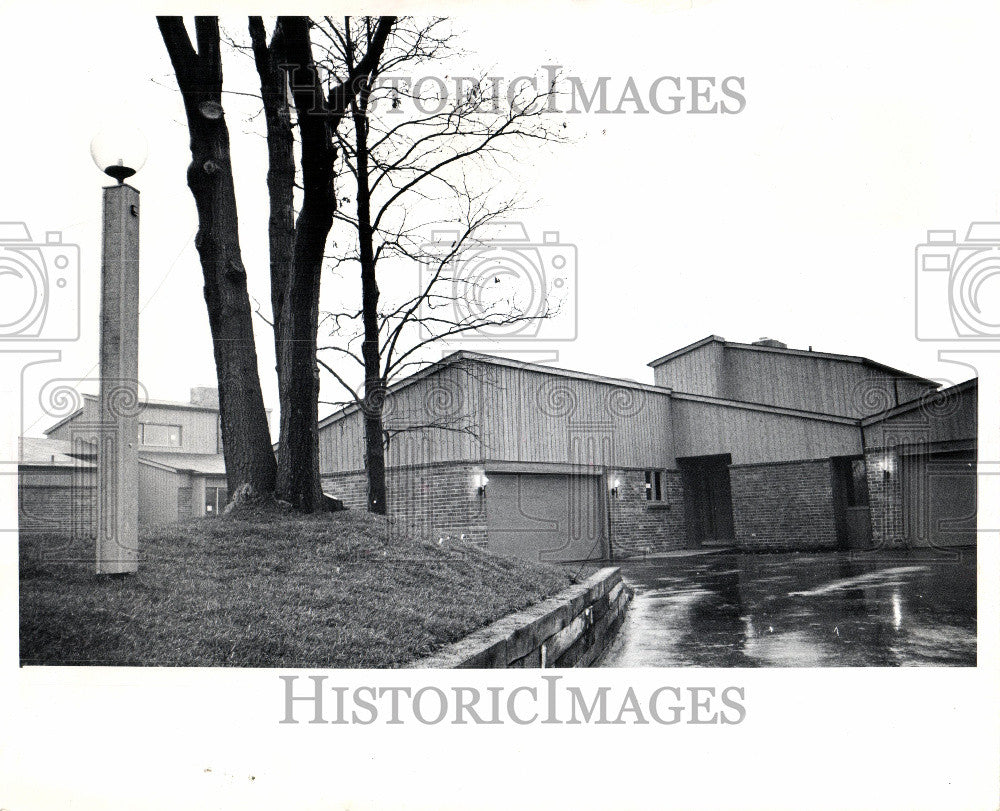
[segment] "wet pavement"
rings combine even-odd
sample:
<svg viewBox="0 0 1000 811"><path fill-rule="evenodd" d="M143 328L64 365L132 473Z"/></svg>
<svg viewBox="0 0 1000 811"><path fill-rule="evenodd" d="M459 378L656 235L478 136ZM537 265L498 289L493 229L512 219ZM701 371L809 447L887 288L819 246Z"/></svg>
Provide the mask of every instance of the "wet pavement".
<svg viewBox="0 0 1000 811"><path fill-rule="evenodd" d="M976 571L974 551L964 549L960 556L859 555L847 553L793 554L715 554L621 563L622 574L637 593L617 639L601 664L606 667L907 666L976 666Z"/></svg>

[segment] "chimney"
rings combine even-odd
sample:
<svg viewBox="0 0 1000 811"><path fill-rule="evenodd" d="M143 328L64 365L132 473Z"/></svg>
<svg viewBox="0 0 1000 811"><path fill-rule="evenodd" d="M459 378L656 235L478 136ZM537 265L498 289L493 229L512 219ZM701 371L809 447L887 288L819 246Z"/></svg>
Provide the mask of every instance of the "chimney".
<svg viewBox="0 0 1000 811"><path fill-rule="evenodd" d="M217 388L213 387L192 387L190 391L190 403L193 405L215 408L219 408L219 393Z"/></svg>
<svg viewBox="0 0 1000 811"><path fill-rule="evenodd" d="M756 346L760 346L785 349L788 348L786 343L780 341L772 338L762 337L757 341L753 342L752 345Z"/></svg>

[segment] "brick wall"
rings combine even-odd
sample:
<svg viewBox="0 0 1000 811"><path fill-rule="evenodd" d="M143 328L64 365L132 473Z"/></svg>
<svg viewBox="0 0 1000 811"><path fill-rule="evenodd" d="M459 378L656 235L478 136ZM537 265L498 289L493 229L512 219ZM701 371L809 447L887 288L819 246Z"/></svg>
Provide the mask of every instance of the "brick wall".
<svg viewBox="0 0 1000 811"><path fill-rule="evenodd" d="M615 557L626 557L668 551L687 546L684 518L683 488L680 471L662 471L662 502L646 501L645 470L620 470L613 474L620 481L617 497L611 499L611 519L612 549Z"/></svg>
<svg viewBox="0 0 1000 811"><path fill-rule="evenodd" d="M775 464L730 466L730 473L736 539L739 547L765 550L835 548L837 543L832 486L832 471L829 459Z"/></svg>
<svg viewBox="0 0 1000 811"><path fill-rule="evenodd" d="M870 451L865 454L872 536L872 544L873 548L900 547L905 545L905 535L903 523L902 496L902 478L899 474L898 460L888 451ZM886 470L890 470L890 476L886 478Z"/></svg>
<svg viewBox="0 0 1000 811"><path fill-rule="evenodd" d="M475 478L477 468L470 464L445 464L389 469L387 473L387 499L389 515L395 519L394 526L400 531L431 540L442 538L484 544L486 539L486 521L485 506L477 492ZM367 480L363 471L322 476L324 492L342 500L347 508L360 510L366 509Z"/></svg>
<svg viewBox="0 0 1000 811"><path fill-rule="evenodd" d="M485 545L487 535L485 506L476 489L475 475L481 469L471 464L446 464L390 469L387 473L388 508L399 529L434 541L442 537ZM667 551L684 547L686 543L681 477L679 471L663 471L663 502L646 502L644 470L622 470L614 474L621 482L617 499L612 499L612 548L617 558ZM342 500L349 509L366 510L366 478L363 471L322 476L324 491Z"/></svg>
<svg viewBox="0 0 1000 811"><path fill-rule="evenodd" d="M193 494L191 486L183 486L178 488L178 519L183 520L192 517L193 513Z"/></svg>

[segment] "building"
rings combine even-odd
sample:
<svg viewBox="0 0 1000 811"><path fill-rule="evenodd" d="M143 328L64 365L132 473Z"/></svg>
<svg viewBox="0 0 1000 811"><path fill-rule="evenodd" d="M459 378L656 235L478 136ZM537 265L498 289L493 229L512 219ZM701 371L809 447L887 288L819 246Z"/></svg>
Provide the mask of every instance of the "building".
<svg viewBox="0 0 1000 811"><path fill-rule="evenodd" d="M150 400L143 403L139 418L139 522L144 525L170 523L186 518L217 514L228 501L219 419L218 392L213 388L193 388L190 403ZM22 438L19 468L19 522L21 531L50 531L84 536L92 534L96 515L96 437L100 423L98 397L81 394L80 407L45 431L45 439Z"/></svg>
<svg viewBox="0 0 1000 811"><path fill-rule="evenodd" d="M977 388L975 379L941 391L933 381L860 357L792 349L770 338L746 345L711 336L652 361L653 385L459 351L392 386L386 402L388 508L400 530L433 539L480 544L496 552L553 562L621 557L712 545L758 550L812 550L970 546L975 544ZM156 524L219 513L227 499L216 390L193 389L190 403L147 401L140 416L140 524ZM19 471L21 531L92 532L95 514L97 398L83 395L81 407L49 429L45 439L23 439ZM351 405L320 422L320 464L325 492L357 510L367 505L362 413Z"/></svg>
<svg viewBox="0 0 1000 811"><path fill-rule="evenodd" d="M771 338L745 345L712 336L652 361L653 386L460 351L392 386L386 405L389 510L405 530L433 538L479 543L494 551L547 561L580 560L637 555L715 544L751 549L819 549L971 545L975 543L976 380L941 391L933 381L859 357L792 349ZM364 439L360 410L350 406L320 422L321 468L325 490L355 508L365 508Z"/></svg>

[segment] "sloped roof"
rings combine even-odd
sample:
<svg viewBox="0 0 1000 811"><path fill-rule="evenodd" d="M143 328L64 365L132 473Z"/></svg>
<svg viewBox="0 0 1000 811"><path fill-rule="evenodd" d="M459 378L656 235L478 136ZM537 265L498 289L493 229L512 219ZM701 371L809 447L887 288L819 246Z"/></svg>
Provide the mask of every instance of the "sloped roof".
<svg viewBox="0 0 1000 811"><path fill-rule="evenodd" d="M38 466L71 467L93 467L96 463L96 449L81 449L78 445L75 449L70 441L45 438L20 437L20 464ZM139 463L181 472L191 472L204 475L224 475L226 469L223 454L163 453L145 453L139 450Z"/></svg>
<svg viewBox="0 0 1000 811"><path fill-rule="evenodd" d="M190 472L207 475L224 475L226 471L223 454L162 453L146 454L139 452L139 461L148 465L168 468L180 472Z"/></svg>
<svg viewBox="0 0 1000 811"><path fill-rule="evenodd" d="M95 453L78 447L74 449L70 441L31 437L20 437L20 446L19 463L25 465L40 465L62 467L93 467L95 462Z"/></svg>
<svg viewBox="0 0 1000 811"><path fill-rule="evenodd" d="M885 411L862 418L861 422L862 426L866 427L902 414L921 408L933 410L935 404L942 403L947 397L963 395L974 391L978 394L978 378L971 379L944 389L929 393L927 397L918 398L894 407Z"/></svg>
<svg viewBox="0 0 1000 811"><path fill-rule="evenodd" d="M661 394L669 394L671 390L666 387L643 383L628 379L614 378L541 364L530 363L496 355L461 350L452 353L406 377L399 380L388 387L388 392L394 393L461 361L472 361L497 366L537 372L555 376L604 383L622 388L641 390ZM351 403L320 420L318 427L321 429L358 410L359 405Z"/></svg>
<svg viewBox="0 0 1000 811"><path fill-rule="evenodd" d="M775 353L805 357L827 359L859 364L884 372L896 377L909 379L936 388L940 384L926 378L873 361L865 357L851 355L813 351L727 341L719 335L710 335L704 338L658 358L648 363L649 367L655 368L676 358L694 351L711 343L718 343L724 347L752 351Z"/></svg>

